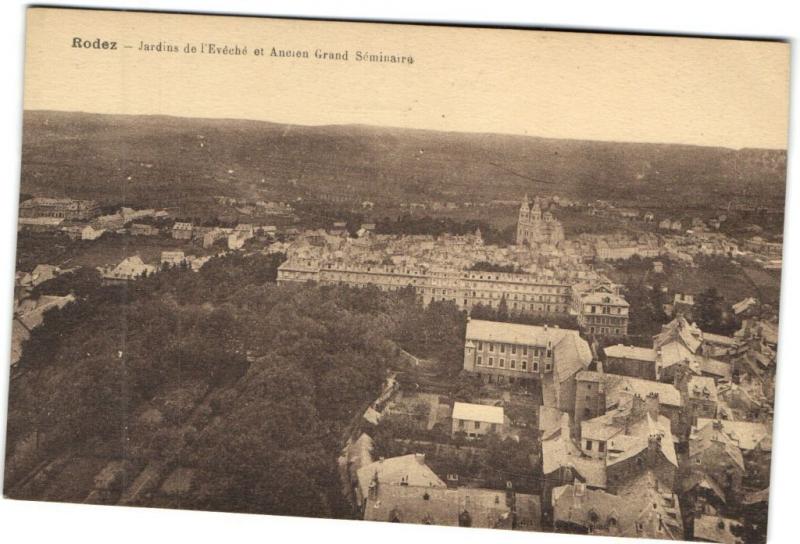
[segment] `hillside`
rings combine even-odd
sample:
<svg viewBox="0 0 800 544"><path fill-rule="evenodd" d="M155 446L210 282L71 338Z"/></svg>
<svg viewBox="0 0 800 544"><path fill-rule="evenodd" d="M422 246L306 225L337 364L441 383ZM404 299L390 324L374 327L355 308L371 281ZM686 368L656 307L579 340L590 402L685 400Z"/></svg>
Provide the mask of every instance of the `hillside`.
<svg viewBox="0 0 800 544"><path fill-rule="evenodd" d="M734 149L677 145L564 140L492 134L440 132L355 125L308 127L253 121L194 119L152 116L125 116L59 112L27 111L24 119L22 193L92 197L108 203L179 205L187 200L218 194L280 198L327 193L380 200L463 199L517 199L524 193L557 194L577 198L608 198L620 201L637 200L641 206L690 204L715 207L732 200L766 205L782 207L785 187L786 153L780 150Z"/></svg>

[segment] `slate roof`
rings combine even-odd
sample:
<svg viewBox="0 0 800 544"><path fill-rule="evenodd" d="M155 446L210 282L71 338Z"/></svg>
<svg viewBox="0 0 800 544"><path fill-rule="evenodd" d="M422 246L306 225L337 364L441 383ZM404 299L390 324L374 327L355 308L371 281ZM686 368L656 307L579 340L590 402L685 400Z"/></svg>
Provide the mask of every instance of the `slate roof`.
<svg viewBox="0 0 800 544"><path fill-rule="evenodd" d="M605 384L606 408L621 405L629 401L632 396L637 394L643 398L652 393L657 393L659 397L659 403L667 406L682 407L682 400L679 390L671 384L627 376L591 371L580 371L575 378L580 381L591 381Z"/></svg>
<svg viewBox="0 0 800 544"><path fill-rule="evenodd" d="M511 528L511 510L506 501L505 492L495 490L468 488L463 487L454 489L398 485L379 485L377 499L368 499L364 512L364 519L374 521L390 521L395 520L404 523L433 524L437 525L458 526L460 517L464 512L468 513L471 527L491 528L504 527Z"/></svg>
<svg viewBox="0 0 800 544"><path fill-rule="evenodd" d="M716 420L721 427L723 432L736 443L741 450L750 451L754 450L758 448L765 451L771 451L772 433L769 425L761 422L740 421ZM699 429L713 424L715 420L708 418L698 418L697 423L697 428Z"/></svg>
<svg viewBox="0 0 800 544"><path fill-rule="evenodd" d="M358 485L363 497L368 496L369 486L376 474L380 485L382 483L386 485L398 485L402 482L406 482L409 486L428 487L446 487L445 483L425 464L424 454L412 454L380 460L364 466L357 471Z"/></svg>
<svg viewBox="0 0 800 544"><path fill-rule="evenodd" d="M701 427L692 427L689 440L689 457L693 459L704 452L704 451L713 447L715 443L720 444L723 452L734 461L737 466L745 471L744 461L738 445L720 428L712 423Z"/></svg>
<svg viewBox="0 0 800 544"><path fill-rule="evenodd" d="M585 480L586 484L592 487L605 488L606 484L606 477L605 464L603 460L585 457L569 436L560 433L557 437L542 441L542 452L543 474L548 475L564 467L572 468Z"/></svg>
<svg viewBox="0 0 800 544"><path fill-rule="evenodd" d="M683 540L683 533L679 506L676 496L667 490L660 490L655 476L648 471L633 481L616 495L600 490L589 489L579 485L571 484L554 488L552 496L554 522L568 523L592 529L593 533L618 536Z"/></svg>

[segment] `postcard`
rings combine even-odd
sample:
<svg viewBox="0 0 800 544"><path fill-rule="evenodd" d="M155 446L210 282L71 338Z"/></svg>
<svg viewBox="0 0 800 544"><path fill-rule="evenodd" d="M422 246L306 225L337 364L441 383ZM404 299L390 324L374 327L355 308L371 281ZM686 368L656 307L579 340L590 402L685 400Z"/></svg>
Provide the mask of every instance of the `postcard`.
<svg viewBox="0 0 800 544"><path fill-rule="evenodd" d="M27 11L23 138L4 494L11 499L137 506L744 544L766 540L782 258L788 122L789 44L781 41L33 7Z"/></svg>

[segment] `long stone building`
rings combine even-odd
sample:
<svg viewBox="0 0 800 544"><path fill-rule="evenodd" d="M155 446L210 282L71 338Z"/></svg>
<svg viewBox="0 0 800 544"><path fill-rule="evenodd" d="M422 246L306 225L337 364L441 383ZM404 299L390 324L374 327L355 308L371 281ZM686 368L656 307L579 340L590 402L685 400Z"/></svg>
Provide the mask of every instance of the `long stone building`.
<svg viewBox="0 0 800 544"><path fill-rule="evenodd" d="M40 218L44 217L65 219L70 220L87 220L99 215L100 211L97 202L90 200L77 200L66 198L57 198L35 197L20 203L19 214L21 218Z"/></svg>
<svg viewBox="0 0 800 544"><path fill-rule="evenodd" d="M459 309L468 310L479 304L497 309L504 298L509 312L548 315L568 315L571 299L571 288L569 283L550 277L543 277L522 273L506 273L449 269L413 268L393 265L321 263L317 260L291 259L281 265L278 270L277 283L314 282L325 285L340 284L358 287L373 285L384 291L394 291L408 287L413 288L425 306L433 301L453 301Z"/></svg>

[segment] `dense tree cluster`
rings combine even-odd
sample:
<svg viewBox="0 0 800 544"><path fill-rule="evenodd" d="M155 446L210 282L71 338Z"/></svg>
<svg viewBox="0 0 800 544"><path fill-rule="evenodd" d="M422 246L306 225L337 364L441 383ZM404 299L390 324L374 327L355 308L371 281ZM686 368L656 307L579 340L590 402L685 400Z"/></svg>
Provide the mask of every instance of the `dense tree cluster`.
<svg viewBox="0 0 800 544"><path fill-rule="evenodd" d="M470 311L470 318L513 323L543 326L543 325L556 326L566 329L573 330L578 330L579 328L576 317L569 315L540 315L516 312L509 310L507 300L503 297L499 303L497 308L481 304L474 305Z"/></svg>
<svg viewBox="0 0 800 544"><path fill-rule="evenodd" d="M388 368L403 366L403 355L397 343L443 361L452 361L459 350L465 317L453 307L437 304L420 313L412 293L392 295L373 289L358 290L346 287L280 286L273 283L281 256L235 255L212 259L199 273L178 267L123 286L84 286L80 301L48 315L26 344L20 366L24 371L12 382L6 491L14 495L14 485L40 463L72 453L126 460L140 469L156 463L163 470L184 467L195 469L191 492L176 499L148 489L147 504L180 507L319 516L344 515L335 461L346 435L381 387ZM89 486L72 494L87 497L92 490Z"/></svg>

